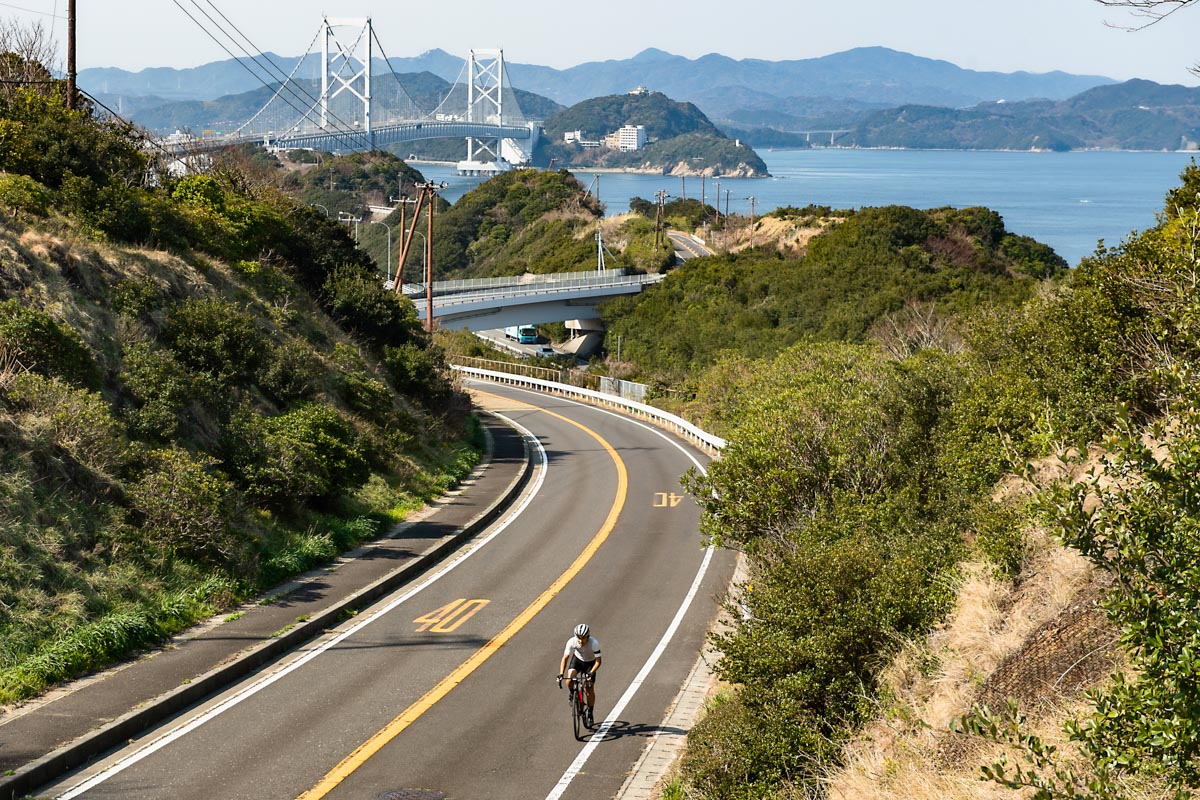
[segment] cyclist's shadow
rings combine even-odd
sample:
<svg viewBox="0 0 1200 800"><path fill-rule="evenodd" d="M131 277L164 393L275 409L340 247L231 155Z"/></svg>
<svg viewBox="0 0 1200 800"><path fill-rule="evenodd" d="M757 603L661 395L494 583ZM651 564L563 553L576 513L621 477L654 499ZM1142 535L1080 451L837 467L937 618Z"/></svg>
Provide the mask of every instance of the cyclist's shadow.
<svg viewBox="0 0 1200 800"><path fill-rule="evenodd" d="M591 733L591 737L602 741L630 737L640 737L647 738L659 735L686 735L689 730L676 727L657 725L649 725L642 723L634 723L622 720L614 720L605 728L599 724ZM604 733L603 737L598 736L603 728Z"/></svg>

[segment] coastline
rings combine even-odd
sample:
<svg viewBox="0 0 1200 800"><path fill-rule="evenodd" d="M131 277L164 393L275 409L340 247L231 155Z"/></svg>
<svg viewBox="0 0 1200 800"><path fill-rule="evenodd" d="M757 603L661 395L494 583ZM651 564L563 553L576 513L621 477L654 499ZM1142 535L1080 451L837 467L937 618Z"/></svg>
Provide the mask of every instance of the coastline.
<svg viewBox="0 0 1200 800"><path fill-rule="evenodd" d="M574 174L579 173L608 174L625 174L670 177L706 177L711 179L742 178L751 179L772 178L771 174L755 175L713 175L700 171L692 171L684 172L668 171L664 168L600 167L588 167L567 165L559 168L565 169ZM457 167L458 162L422 159L403 160L406 164L418 166L423 165L450 167ZM531 168L546 170L545 166L532 166Z"/></svg>

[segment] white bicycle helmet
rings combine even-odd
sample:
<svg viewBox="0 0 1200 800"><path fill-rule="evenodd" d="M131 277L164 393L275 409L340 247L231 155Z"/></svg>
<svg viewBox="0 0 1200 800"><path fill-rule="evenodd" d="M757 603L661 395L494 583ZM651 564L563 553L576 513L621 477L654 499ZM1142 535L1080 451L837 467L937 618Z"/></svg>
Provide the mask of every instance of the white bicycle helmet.
<svg viewBox="0 0 1200 800"><path fill-rule="evenodd" d="M584 623L580 623L575 627L574 632L576 637L586 637L590 634L590 629L588 625Z"/></svg>

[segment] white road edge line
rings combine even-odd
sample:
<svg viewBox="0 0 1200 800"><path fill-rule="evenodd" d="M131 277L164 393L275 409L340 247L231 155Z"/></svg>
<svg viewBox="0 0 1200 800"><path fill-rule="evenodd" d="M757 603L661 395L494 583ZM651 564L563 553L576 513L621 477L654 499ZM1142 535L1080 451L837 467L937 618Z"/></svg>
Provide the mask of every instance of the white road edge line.
<svg viewBox="0 0 1200 800"><path fill-rule="evenodd" d="M558 800L581 770L595 749L618 719L652 670L669 644L694 600L714 554L714 548L711 544L706 548L704 557L691 586L675 616L654 650L597 731L563 774L551 792L547 795L546 800ZM682 452L702 474L707 472L692 453L662 430L635 420L623 414L565 398L557 398L562 401L594 410L637 425L659 436ZM530 391L514 387L509 387L517 391Z"/></svg>
<svg viewBox="0 0 1200 800"><path fill-rule="evenodd" d="M714 548L710 545L707 549L701 566L688 593L667 630L655 649L593 737L586 743L579 754L560 778L553 790L547 795L546 800L558 800L582 768L600 742L604 741L606 734L621 715L626 705L630 702L669 644L696 595L713 556Z"/></svg>
<svg viewBox="0 0 1200 800"><path fill-rule="evenodd" d="M532 501L544 483L549 464L544 448L536 436L513 420L501 414L495 414L518 430L536 445L540 468L534 484L518 506L507 515L490 534L465 553L416 586L392 601L371 616L358 622L320 646L275 672L261 678L249 686L219 702L208 710L118 761L59 796L55 800L72 800L101 784L228 710L312 660L429 587L481 550L516 520Z"/></svg>

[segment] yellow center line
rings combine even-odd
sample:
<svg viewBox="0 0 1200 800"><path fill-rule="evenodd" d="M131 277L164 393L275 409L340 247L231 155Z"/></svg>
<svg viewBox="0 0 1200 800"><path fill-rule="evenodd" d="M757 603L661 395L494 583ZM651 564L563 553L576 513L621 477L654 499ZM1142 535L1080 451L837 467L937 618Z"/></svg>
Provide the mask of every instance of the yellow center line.
<svg viewBox="0 0 1200 800"><path fill-rule="evenodd" d="M577 427L595 439L609 454L615 465L618 479L614 501L604 522L597 533L574 561L551 585L500 632L436 685L345 758L310 789L296 800L316 800L325 796L470 675L537 615L582 569L612 532L626 499L628 487L628 477L625 465L613 447L596 432L577 422L545 409L537 410Z"/></svg>

